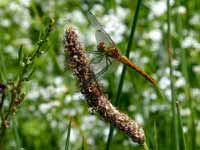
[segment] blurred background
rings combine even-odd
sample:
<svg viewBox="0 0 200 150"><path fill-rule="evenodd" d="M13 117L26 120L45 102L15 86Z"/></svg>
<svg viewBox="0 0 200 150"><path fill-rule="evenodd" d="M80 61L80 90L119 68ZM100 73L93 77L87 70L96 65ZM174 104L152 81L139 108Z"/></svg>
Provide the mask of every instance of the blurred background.
<svg viewBox="0 0 200 150"><path fill-rule="evenodd" d="M48 18L53 18L55 22L47 43L41 48L46 52L40 57L35 59L34 64L34 72L29 81L24 83L23 91L25 95L24 101L18 106L15 114L13 114L10 120L10 128L6 129L5 137L0 149L8 150L15 149L20 145L21 149L28 150L40 150L44 149L53 150L59 149L64 150L67 136L67 127L71 117L71 122L70 149L75 150L81 149L84 136L84 141L85 149L92 150L99 150L104 149L107 141L110 125L96 115L89 114L87 103L83 96L81 95L75 79L72 74L65 66L65 60L63 42L64 31L67 26L75 26L79 32L80 40L84 45L87 51L92 51L96 49L95 30L88 22L85 11L89 10L95 15L120 49L122 54L125 54L131 29L132 19L136 10L137 1L127 0L96 0L92 1L86 0L58 0L43 1L37 0L1 0L0 5L0 82L5 84L9 81L14 81L19 77L20 67L18 64L18 51L21 44L23 48L24 55L27 55L35 49L41 32L48 26L47 21ZM173 137L172 108L170 81L170 70L168 62L167 43L167 2L163 0L143 0L141 6L130 55L130 59L156 79L160 90L160 93L146 80L136 72L129 68L127 70L118 108L143 125L146 135L146 139L150 149L161 149L163 150L174 149ZM170 0L171 12L171 37L173 52L173 58L172 62L174 79L174 86L175 98L180 104L180 112L183 132L186 148L191 149L191 148L200 149L200 60L200 1L196 0ZM103 76L99 80L106 94L112 102L115 100L122 69L122 64L115 62ZM122 132L115 130L111 144L111 150L120 150L141 149L138 145L134 143ZM4 102L5 111L9 104L9 97Z"/></svg>

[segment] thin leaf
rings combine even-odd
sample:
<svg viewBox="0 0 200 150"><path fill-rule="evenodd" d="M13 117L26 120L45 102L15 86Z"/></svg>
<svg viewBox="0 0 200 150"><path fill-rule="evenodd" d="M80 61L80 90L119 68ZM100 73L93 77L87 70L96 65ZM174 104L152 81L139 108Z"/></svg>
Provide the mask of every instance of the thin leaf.
<svg viewBox="0 0 200 150"><path fill-rule="evenodd" d="M178 102L176 103L177 109L178 123L178 129L180 134L179 135L179 140L180 148L181 150L185 150L185 143L183 130L182 119L180 113L180 104Z"/></svg>
<svg viewBox="0 0 200 150"><path fill-rule="evenodd" d="M30 80L31 77L35 71L35 67L32 67L29 72L26 78L26 81Z"/></svg>
<svg viewBox="0 0 200 150"><path fill-rule="evenodd" d="M1 68L0 73L0 82L6 82L6 78L7 80L6 75L6 68L4 58L4 54L3 56L1 49L0 51L0 70Z"/></svg>
<svg viewBox="0 0 200 150"><path fill-rule="evenodd" d="M18 130L16 119L16 116L11 118L13 118L13 131L16 144L16 149L20 150L21 148L21 143L20 136Z"/></svg>
<svg viewBox="0 0 200 150"><path fill-rule="evenodd" d="M84 147L85 140L84 139L84 135L82 138L82 143L81 150L82 150L86 149Z"/></svg>
<svg viewBox="0 0 200 150"><path fill-rule="evenodd" d="M174 70L172 65L173 55L172 45L171 38L171 13L170 0L167 0L167 44L168 60L168 65L170 69L170 82L171 98L171 108L173 116L172 120L173 124L173 130L172 139L174 143L174 148L175 150L179 150L179 143L178 134L179 136L178 130L177 115L176 110L177 112L176 103L176 97L174 85L174 76L173 74Z"/></svg>
<svg viewBox="0 0 200 150"><path fill-rule="evenodd" d="M23 52L22 48L23 50L23 45L20 45L18 53L18 64L20 65L23 61Z"/></svg>
<svg viewBox="0 0 200 150"><path fill-rule="evenodd" d="M158 150L158 136L157 129L156 122L154 122L154 143L153 141L154 146L154 150Z"/></svg>
<svg viewBox="0 0 200 150"><path fill-rule="evenodd" d="M68 125L67 133L67 137L65 146L65 150L69 150L69 145L70 139L71 125L71 118Z"/></svg>

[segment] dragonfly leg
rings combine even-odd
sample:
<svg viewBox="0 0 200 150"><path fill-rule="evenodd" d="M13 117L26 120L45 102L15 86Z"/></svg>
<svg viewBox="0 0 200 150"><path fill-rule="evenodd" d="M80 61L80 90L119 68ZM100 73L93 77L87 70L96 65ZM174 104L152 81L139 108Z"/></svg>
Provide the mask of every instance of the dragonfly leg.
<svg viewBox="0 0 200 150"><path fill-rule="evenodd" d="M109 66L109 64L110 66L112 62L111 61L109 57L107 55L106 57L106 66L100 71L96 74L97 79L98 78L108 70Z"/></svg>
<svg viewBox="0 0 200 150"><path fill-rule="evenodd" d="M99 54L98 55L98 56L91 59L91 64L97 64L101 62L103 60L104 56L105 55Z"/></svg>
<svg viewBox="0 0 200 150"><path fill-rule="evenodd" d="M93 51L87 51L88 54L101 54L101 52L97 50Z"/></svg>
<svg viewBox="0 0 200 150"><path fill-rule="evenodd" d="M96 74L95 73L96 78L98 78L108 70L108 66L106 64L106 67L105 67L100 71Z"/></svg>
<svg viewBox="0 0 200 150"><path fill-rule="evenodd" d="M106 65L108 66L112 64L112 63L111 59L107 56L106 57Z"/></svg>

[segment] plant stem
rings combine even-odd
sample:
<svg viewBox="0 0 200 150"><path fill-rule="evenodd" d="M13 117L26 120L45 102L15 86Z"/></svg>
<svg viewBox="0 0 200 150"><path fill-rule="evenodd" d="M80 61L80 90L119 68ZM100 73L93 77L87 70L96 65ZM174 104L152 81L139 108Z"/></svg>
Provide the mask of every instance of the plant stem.
<svg viewBox="0 0 200 150"><path fill-rule="evenodd" d="M138 0L137 3L136 12L135 10L135 15L133 16L133 20L132 24L131 31L129 38L126 52L126 56L129 57L129 55L132 45L132 43L135 31L138 18L140 8L142 0ZM120 101L120 97L124 81L126 71L126 67L124 64L123 67L119 83L118 87L117 96L115 102L114 101L115 106L118 106ZM114 128L111 124L110 129L106 145L106 150L109 150L113 135Z"/></svg>
<svg viewBox="0 0 200 150"><path fill-rule="evenodd" d="M196 143L196 130L194 118L195 118L195 114L193 106L193 103L190 89L190 84L188 70L188 64L186 56L186 49L180 47L181 53L181 65L182 73L185 79L186 85L185 83L184 90L186 97L187 102L188 100L188 105L190 109L191 113L191 117L188 118L188 126L189 128L188 137L190 137L189 142L189 144L185 144L185 139L184 141L184 145L188 145L188 149L195 149ZM177 18L177 32L179 36L179 41L182 41L183 39L183 33L182 35L183 28L182 19L180 15L178 15ZM181 5L181 3L179 0L179 5Z"/></svg>
<svg viewBox="0 0 200 150"><path fill-rule="evenodd" d="M169 65L168 63L170 70L170 80L171 96L172 109L173 117L173 132L171 132L175 134L173 136L175 143L174 141L175 145L175 149L178 150L179 150L179 146L178 131L177 115L176 110L177 112L176 103L175 91L174 84L173 67L172 65L173 53L171 41L171 28L170 23L171 25L170 10L171 12L170 7L170 0L167 0L167 45L168 57L168 61Z"/></svg>

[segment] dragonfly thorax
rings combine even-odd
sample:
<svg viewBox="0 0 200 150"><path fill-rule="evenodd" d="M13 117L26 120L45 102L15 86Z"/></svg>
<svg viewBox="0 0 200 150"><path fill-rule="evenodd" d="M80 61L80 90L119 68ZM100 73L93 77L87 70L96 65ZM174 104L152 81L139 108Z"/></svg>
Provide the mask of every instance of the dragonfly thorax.
<svg viewBox="0 0 200 150"><path fill-rule="evenodd" d="M98 51L99 51L103 53L108 56L118 59L120 59L120 55L118 49L115 47L111 47L107 46L104 42L100 42L97 47Z"/></svg>
<svg viewBox="0 0 200 150"><path fill-rule="evenodd" d="M106 46L104 42L100 42L97 47L98 51L102 52L106 52Z"/></svg>

